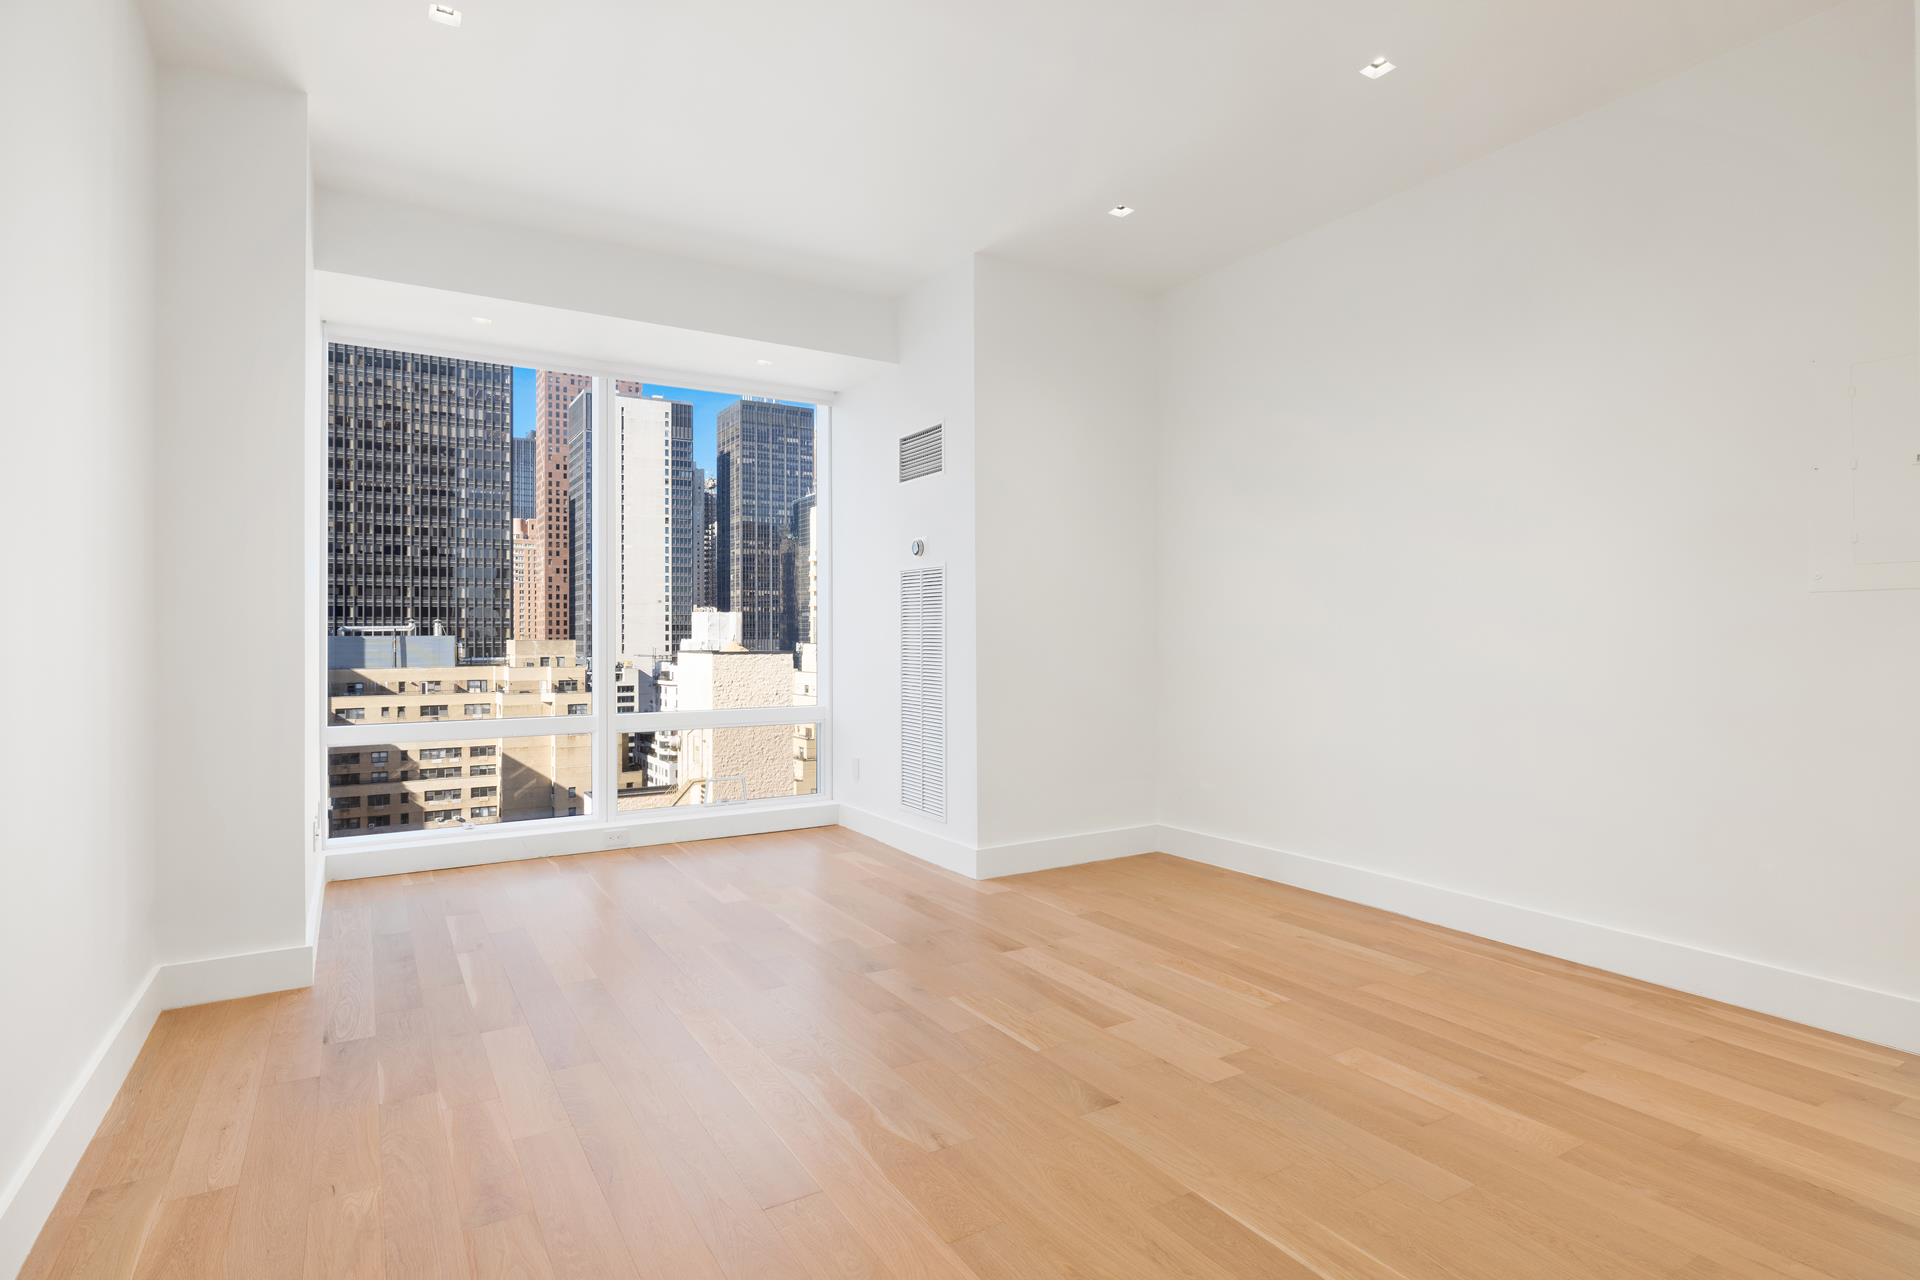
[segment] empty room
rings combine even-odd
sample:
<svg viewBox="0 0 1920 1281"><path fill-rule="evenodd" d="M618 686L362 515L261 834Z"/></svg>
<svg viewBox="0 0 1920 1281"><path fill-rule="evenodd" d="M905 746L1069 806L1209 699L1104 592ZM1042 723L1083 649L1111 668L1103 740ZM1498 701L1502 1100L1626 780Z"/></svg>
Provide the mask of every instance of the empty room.
<svg viewBox="0 0 1920 1281"><path fill-rule="evenodd" d="M7 395L0 903L0 1277L1893 1277L1920 1272L1920 0L0 0L0 385Z"/></svg>

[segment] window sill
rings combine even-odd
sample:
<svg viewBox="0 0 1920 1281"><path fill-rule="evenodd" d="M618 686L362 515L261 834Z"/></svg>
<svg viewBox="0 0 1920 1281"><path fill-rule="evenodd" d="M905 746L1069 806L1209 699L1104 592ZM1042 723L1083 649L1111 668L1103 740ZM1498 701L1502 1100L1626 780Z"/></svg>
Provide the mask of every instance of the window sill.
<svg viewBox="0 0 1920 1281"><path fill-rule="evenodd" d="M330 838L324 849L328 881L447 869L520 860L831 825L838 821L838 803L826 798L733 803L692 808L683 812L657 811L643 819L577 817L490 825L480 828L374 836Z"/></svg>

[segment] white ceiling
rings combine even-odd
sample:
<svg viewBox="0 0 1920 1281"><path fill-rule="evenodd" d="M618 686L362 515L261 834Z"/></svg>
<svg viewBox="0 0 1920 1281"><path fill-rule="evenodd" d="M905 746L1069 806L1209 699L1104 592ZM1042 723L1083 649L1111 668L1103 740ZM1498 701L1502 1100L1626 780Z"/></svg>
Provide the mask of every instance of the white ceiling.
<svg viewBox="0 0 1920 1281"><path fill-rule="evenodd" d="M1814 11L1833 0L454 0L465 16L458 30L429 22L424 0L143 0L150 32L162 59L274 80L308 91L317 183L856 288L894 291L978 249L1158 289L1287 238ZM1376 82L1357 74L1377 54L1400 68ZM1139 210L1125 221L1104 214L1117 201Z"/></svg>

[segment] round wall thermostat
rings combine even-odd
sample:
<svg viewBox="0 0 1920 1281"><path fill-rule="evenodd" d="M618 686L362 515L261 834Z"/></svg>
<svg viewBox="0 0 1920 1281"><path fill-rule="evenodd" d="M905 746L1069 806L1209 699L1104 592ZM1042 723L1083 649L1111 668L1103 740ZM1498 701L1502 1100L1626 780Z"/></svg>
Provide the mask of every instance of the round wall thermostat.
<svg viewBox="0 0 1920 1281"><path fill-rule="evenodd" d="M923 540L915 539L910 544L909 549L912 556L919 557L925 554L925 544Z"/></svg>

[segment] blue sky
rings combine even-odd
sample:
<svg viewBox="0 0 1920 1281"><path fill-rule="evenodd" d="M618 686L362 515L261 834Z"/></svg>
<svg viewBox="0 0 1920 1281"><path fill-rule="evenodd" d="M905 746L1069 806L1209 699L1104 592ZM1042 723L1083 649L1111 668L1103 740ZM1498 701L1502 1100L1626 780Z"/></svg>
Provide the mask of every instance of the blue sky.
<svg viewBox="0 0 1920 1281"><path fill-rule="evenodd" d="M532 368L515 367L513 372L512 395L512 431L515 436L530 436L535 432L533 423L535 372Z"/></svg>
<svg viewBox="0 0 1920 1281"><path fill-rule="evenodd" d="M690 404L693 410L693 463L711 473L714 466L716 451L717 417L720 410L740 399L739 395L643 383L644 393ZM517 436L533 435L535 369L515 366L513 377L513 433Z"/></svg>
<svg viewBox="0 0 1920 1281"><path fill-rule="evenodd" d="M715 466L717 443L717 417L720 410L740 399L739 395L647 384L643 384L644 394L659 395L671 400L689 403L692 407L693 429L693 464L712 474Z"/></svg>

